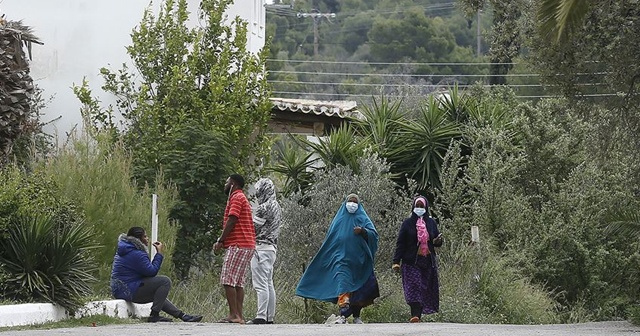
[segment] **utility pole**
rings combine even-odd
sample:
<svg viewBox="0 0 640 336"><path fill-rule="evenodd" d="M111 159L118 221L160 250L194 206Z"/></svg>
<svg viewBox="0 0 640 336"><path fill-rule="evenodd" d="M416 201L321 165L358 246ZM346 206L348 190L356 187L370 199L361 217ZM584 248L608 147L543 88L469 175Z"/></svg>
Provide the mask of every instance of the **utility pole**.
<svg viewBox="0 0 640 336"><path fill-rule="evenodd" d="M298 13L297 16L299 18L304 18L311 17L313 20L314 44L314 56L318 56L319 38L318 27L319 23L322 18L326 18L328 19L337 17L335 13L321 13L317 10L314 9L314 12L310 13Z"/></svg>
<svg viewBox="0 0 640 336"><path fill-rule="evenodd" d="M479 58L481 55L481 23L480 19L481 11L482 10L478 9L477 14L477 57Z"/></svg>

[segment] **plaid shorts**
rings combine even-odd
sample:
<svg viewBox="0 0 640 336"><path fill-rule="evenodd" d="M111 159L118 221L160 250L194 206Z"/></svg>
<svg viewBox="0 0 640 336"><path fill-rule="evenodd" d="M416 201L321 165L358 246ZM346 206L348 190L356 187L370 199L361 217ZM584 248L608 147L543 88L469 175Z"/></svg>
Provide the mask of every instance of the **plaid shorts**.
<svg viewBox="0 0 640 336"><path fill-rule="evenodd" d="M246 274L255 251L254 249L240 248L235 246L231 246L226 250L222 267L220 280L222 285L225 285L235 287L244 287L245 279Z"/></svg>

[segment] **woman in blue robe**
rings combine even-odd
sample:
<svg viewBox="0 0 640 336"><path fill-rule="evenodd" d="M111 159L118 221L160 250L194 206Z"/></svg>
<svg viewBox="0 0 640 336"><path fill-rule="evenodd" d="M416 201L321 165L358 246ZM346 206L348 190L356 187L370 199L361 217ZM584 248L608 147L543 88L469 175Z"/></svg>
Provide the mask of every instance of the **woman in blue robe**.
<svg viewBox="0 0 640 336"><path fill-rule="evenodd" d="M374 264L379 238L375 227L362 206L357 195L351 193L341 205L333 220L322 245L303 275L296 289L296 295L306 298L336 303L340 306L340 315L334 323L346 323L346 318L353 314L355 324L361 324L360 311L365 307L372 304L375 298L379 296L378 284L374 274Z"/></svg>

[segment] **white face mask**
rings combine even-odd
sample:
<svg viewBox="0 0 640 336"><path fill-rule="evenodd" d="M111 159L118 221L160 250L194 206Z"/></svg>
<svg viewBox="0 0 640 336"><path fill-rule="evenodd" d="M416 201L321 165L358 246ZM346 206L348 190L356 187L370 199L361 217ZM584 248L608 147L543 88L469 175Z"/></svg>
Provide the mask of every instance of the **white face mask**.
<svg viewBox="0 0 640 336"><path fill-rule="evenodd" d="M420 217L421 217L426 213L426 209L424 208L414 208L413 212Z"/></svg>
<svg viewBox="0 0 640 336"><path fill-rule="evenodd" d="M346 208L349 213L355 213L358 208L358 203L352 202L347 202L346 204Z"/></svg>

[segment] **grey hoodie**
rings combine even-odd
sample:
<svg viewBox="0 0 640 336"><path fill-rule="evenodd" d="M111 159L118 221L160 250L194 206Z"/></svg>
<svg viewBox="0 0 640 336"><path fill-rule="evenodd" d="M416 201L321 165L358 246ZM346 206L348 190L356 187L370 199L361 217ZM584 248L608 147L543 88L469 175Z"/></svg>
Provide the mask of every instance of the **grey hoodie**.
<svg viewBox="0 0 640 336"><path fill-rule="evenodd" d="M275 186L271 180L267 178L262 178L256 182L255 186L258 205L253 213L256 238L257 243L276 245L279 236L282 214L282 210L276 198Z"/></svg>

